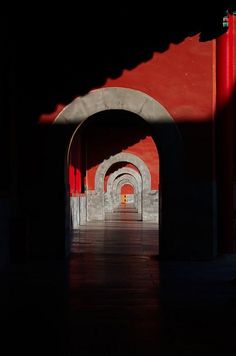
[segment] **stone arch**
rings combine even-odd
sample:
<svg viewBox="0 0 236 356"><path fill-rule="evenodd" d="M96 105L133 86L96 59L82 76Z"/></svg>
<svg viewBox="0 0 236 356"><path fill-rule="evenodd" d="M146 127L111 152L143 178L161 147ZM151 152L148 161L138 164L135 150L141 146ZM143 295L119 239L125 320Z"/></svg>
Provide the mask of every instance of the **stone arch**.
<svg viewBox="0 0 236 356"><path fill-rule="evenodd" d="M88 221L95 220L105 220L105 212L104 189L104 181L106 173L112 165L121 162L125 162L133 164L139 171L142 178L142 216L144 221L157 221L158 217L158 191L154 190L151 190L151 177L149 169L146 165L140 158L133 154L129 153L125 153L121 152L105 160L101 163L97 169L95 176L95 191L91 191L88 190L87 195L88 202L87 203L87 215Z"/></svg>
<svg viewBox="0 0 236 356"><path fill-rule="evenodd" d="M142 160L137 156L133 154L129 153L124 153L122 152L112 156L108 159L103 161L99 166L96 172L95 179L95 191L103 191L104 189L104 181L106 173L112 165L120 162L124 162L133 164L138 170L139 171L142 178L143 186L143 190L147 190L147 191L151 190L151 177L150 172L143 160Z"/></svg>
<svg viewBox="0 0 236 356"><path fill-rule="evenodd" d="M113 208L114 204L114 197L112 189L113 184L117 177L124 175L129 175L135 178L137 182L138 187L137 198L137 204L138 212L141 213L141 201L142 183L142 179L140 173L131 168L127 167L123 167L112 173L109 177L107 183L107 191L105 194L105 212L111 212Z"/></svg>
<svg viewBox="0 0 236 356"><path fill-rule="evenodd" d="M182 234L182 230L184 224L183 217L186 213L184 198L185 187L183 159L184 155L183 143L182 138L177 126L168 111L156 100L147 94L138 90L119 87L108 87L94 90L82 97L78 97L61 111L55 120L53 124L76 124L77 128L71 138L68 148L66 166L68 163L68 154L73 137L77 130L84 121L92 115L105 110L125 110L136 114L146 121L150 125L152 132L152 137L158 148L158 152L160 157L161 171L160 177L161 181L161 234L162 238L160 242L162 251L168 254L172 254L172 248L175 252L175 241L172 237L173 234ZM67 213L67 221L71 217ZM68 206L65 210L69 212Z"/></svg>
<svg viewBox="0 0 236 356"><path fill-rule="evenodd" d="M151 124L157 122L175 123L169 113L161 104L145 93L135 89L116 87L108 87L106 88L97 89L90 92L85 96L76 98L59 113L54 122L54 124L79 124L92 115L105 110L126 110L135 113Z"/></svg>
<svg viewBox="0 0 236 356"><path fill-rule="evenodd" d="M128 174L123 174L125 175L118 176L114 181L114 183L112 187L113 207L113 209L119 206L120 200L119 202L119 198L117 195L118 192L117 191L118 187L121 183L123 185L125 184L129 184L133 186L135 194L136 199L135 200L135 204L138 210L138 207L141 201L141 189L142 189L140 185L134 177ZM140 212L140 208L139 211L137 212Z"/></svg>
<svg viewBox="0 0 236 356"><path fill-rule="evenodd" d="M162 166L161 175L162 181L167 184L169 190L169 184L178 186L183 178L183 144L181 135L175 122L168 111L156 100L144 92L134 89L119 87L109 87L93 90L84 96L76 98L59 113L53 124L77 124L77 128L74 132L70 141L67 154L67 165L68 163L68 154L73 137L80 126L85 120L96 113L108 110L122 110L129 111L136 114L146 121L151 127L153 134L152 136L158 148ZM174 195L176 196L176 187L174 187ZM176 201L180 197L176 197ZM173 207L173 199L172 204Z"/></svg>
<svg viewBox="0 0 236 356"><path fill-rule="evenodd" d="M136 193L137 189L136 188L138 187L134 186L133 185L129 180L126 181L122 182L124 181L119 182L123 184L120 185L119 183L119 188L117 185L117 189L118 187L120 191L119 193L122 194L122 188L125 187L130 186L132 191L131 193L125 193L128 194L132 194Z"/></svg>
<svg viewBox="0 0 236 356"><path fill-rule="evenodd" d="M133 188L135 196L137 191L137 187L134 182L134 184L129 181L131 180L121 179L114 187L114 194L115 198L118 203L116 206L119 207L120 203L121 203L120 198L122 186L127 185L129 185ZM136 204L135 207L137 208Z"/></svg>
<svg viewBox="0 0 236 356"><path fill-rule="evenodd" d="M139 181L141 185L142 183L142 179L140 173L131 168L127 167L122 167L111 174L108 179L107 184L107 192L112 186L114 181L119 175L128 174L129 174L134 177L137 181L138 183Z"/></svg>

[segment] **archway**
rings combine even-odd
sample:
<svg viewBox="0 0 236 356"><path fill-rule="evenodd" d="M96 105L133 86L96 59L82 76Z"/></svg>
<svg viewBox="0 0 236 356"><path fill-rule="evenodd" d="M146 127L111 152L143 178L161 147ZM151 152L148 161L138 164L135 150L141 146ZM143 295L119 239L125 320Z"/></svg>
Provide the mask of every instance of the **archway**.
<svg viewBox="0 0 236 356"><path fill-rule="evenodd" d="M121 162L125 162L133 164L138 169L142 179L142 217L144 221L158 221L158 190L151 190L151 176L149 170L144 162L138 157L133 154L129 153L122 153L122 152L112 156L108 159L103 161L99 166L96 172L95 179L95 190L88 190L87 195L87 217L88 221L99 220L104 220L105 218L104 186L104 181L106 173L112 165Z"/></svg>
<svg viewBox="0 0 236 356"><path fill-rule="evenodd" d="M133 197L133 198L132 202L137 210L138 210L139 203L141 203L141 194L139 197L138 193L142 190L141 186L138 186L136 179L129 175L122 175L115 180L112 188L113 198L113 210L119 207L121 203L128 203L130 202L126 199L122 201L122 199L121 195L127 195L124 189L124 188L128 187L126 186L133 188L131 189ZM141 211L138 212L141 213ZM122 191L123 188L123 193Z"/></svg>
<svg viewBox="0 0 236 356"><path fill-rule="evenodd" d="M107 183L107 191L105 194L105 212L111 212L113 208L114 197L113 194L112 188L117 177L122 176L127 176L129 175L135 179L138 188L137 195L137 208L139 213L141 214L141 210L142 206L141 202L142 184L142 179L140 174L133 169L126 167L124 167L119 169L110 175L110 176Z"/></svg>
<svg viewBox="0 0 236 356"><path fill-rule="evenodd" d="M163 249L172 249L173 239L169 239L170 231L176 231L180 228L183 205L181 201L183 198L181 192L181 185L183 176L182 153L182 142L181 137L175 124L170 115L162 105L146 94L136 90L123 88L104 88L93 91L81 98L77 98L60 113L55 121L55 124L73 124L80 128L87 118L99 112L110 110L124 110L133 113L137 115L150 125L152 132L152 136L158 148L161 159L161 186L162 190L161 207L161 231L163 239ZM103 212L99 217L103 219ZM68 167L68 155L66 167ZM71 142L73 141L73 135Z"/></svg>
<svg viewBox="0 0 236 356"><path fill-rule="evenodd" d="M117 193L119 197L119 202L127 207L128 205L132 204L135 209L137 210L137 187L130 182L130 180L127 181L126 181L119 187L119 191L117 191Z"/></svg>

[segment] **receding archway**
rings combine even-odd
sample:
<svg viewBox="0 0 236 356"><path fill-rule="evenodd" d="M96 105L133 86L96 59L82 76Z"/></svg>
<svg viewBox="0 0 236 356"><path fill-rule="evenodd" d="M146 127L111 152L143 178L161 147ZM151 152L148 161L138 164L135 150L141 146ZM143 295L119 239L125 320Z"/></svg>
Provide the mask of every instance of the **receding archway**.
<svg viewBox="0 0 236 356"><path fill-rule="evenodd" d="M122 184L118 193L119 195L120 204L122 204L126 206L126 207L132 204L135 209L137 210L137 190L135 186L130 183L130 181L126 182L123 183L125 184Z"/></svg>
<svg viewBox="0 0 236 356"><path fill-rule="evenodd" d="M113 203L114 199L112 189L114 182L118 176L127 175L129 175L133 177L136 181L138 186L137 199L137 205L138 211L141 215L141 203L142 183L142 179L140 173L139 173L133 169L128 167L124 167L117 170L109 176L109 178L107 182L107 190L105 194L105 212L110 212L112 211Z"/></svg>
<svg viewBox="0 0 236 356"><path fill-rule="evenodd" d="M133 154L129 153L124 153L122 152L112 156L108 159L103 161L99 166L96 172L95 179L95 189L87 192L87 217L88 221L98 220L104 220L105 218L104 188L104 181L106 173L111 166L119 162L125 162L133 164L139 171L142 178L142 215L143 221L158 221L158 190L151 190L151 176L148 168L144 162L137 156Z"/></svg>
<svg viewBox="0 0 236 356"><path fill-rule="evenodd" d="M126 174L125 174L118 177L117 178L114 182L112 189L113 203L113 210L119 206L121 202L120 198L121 192L121 187L127 184L128 184L133 187L134 193L134 204L138 211L139 204L141 203L141 194L139 196L139 192L141 193L141 187L138 183L135 178L130 175ZM138 212L141 213L140 209Z"/></svg>
<svg viewBox="0 0 236 356"><path fill-rule="evenodd" d="M56 119L54 124L71 124L75 125L79 128L82 123L93 114L103 111L110 110L126 110L138 115L150 125L153 133L152 137L158 146L161 162L161 186L162 192L161 207L161 231L163 244L162 245L163 251L168 249L172 255L172 249L176 244L170 235L170 231L181 231L180 226L182 226L181 221L185 204L181 203L183 197L180 186L181 187L183 175L183 149L181 136L172 118L165 108L159 103L148 95L140 91L126 88L102 88L91 92L83 97L76 99L61 112Z"/></svg>

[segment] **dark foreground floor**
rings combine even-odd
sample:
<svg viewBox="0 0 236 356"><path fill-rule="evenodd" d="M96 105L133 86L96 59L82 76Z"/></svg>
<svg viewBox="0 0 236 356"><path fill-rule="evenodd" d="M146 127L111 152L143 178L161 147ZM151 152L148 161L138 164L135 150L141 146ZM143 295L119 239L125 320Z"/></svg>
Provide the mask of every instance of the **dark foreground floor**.
<svg viewBox="0 0 236 356"><path fill-rule="evenodd" d="M2 275L1 302L1 343L2 355L105 355L119 356L126 355L134 356L171 355L236 355L236 281L236 255L227 255L211 261L177 262L160 261L156 258L157 244L155 226L143 224L140 222L121 224L110 222L106 223L106 228L95 229L93 225L87 226L75 235L75 243L69 261L40 262L12 265L7 273Z"/></svg>

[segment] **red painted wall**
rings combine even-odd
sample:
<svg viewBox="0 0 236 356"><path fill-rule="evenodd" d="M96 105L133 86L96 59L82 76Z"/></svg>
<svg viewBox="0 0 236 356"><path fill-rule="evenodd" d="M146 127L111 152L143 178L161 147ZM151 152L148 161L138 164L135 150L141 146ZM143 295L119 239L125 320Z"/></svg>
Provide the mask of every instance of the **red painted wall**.
<svg viewBox="0 0 236 356"><path fill-rule="evenodd" d="M233 103L234 117L236 117L236 16L234 16L234 45L233 49L234 55L233 61L234 61L233 65L234 75L234 88L233 99ZM236 165L234 165L234 180L236 183ZM234 156L236 159L236 145L234 145ZM234 138L234 142L236 142L236 127L235 127L234 131L235 135Z"/></svg>
<svg viewBox="0 0 236 356"><path fill-rule="evenodd" d="M134 194L134 189L130 184L126 184L122 186L121 189L121 194Z"/></svg>
<svg viewBox="0 0 236 356"><path fill-rule="evenodd" d="M190 179L213 180L212 153L212 144L213 120L215 105L215 41L199 42L198 36L186 38L182 43L170 45L169 49L162 53L155 53L151 60L141 64L131 70L125 70L119 78L107 80L105 87L123 87L136 89L147 93L163 105L170 113L177 123L184 140L186 149L185 149L187 173ZM62 106L58 106L54 114L44 115L41 116L41 122L46 122L53 121ZM141 146L136 144L135 146L130 146L129 150L141 151ZM88 184L92 189L91 177L94 173L89 170ZM145 157L149 149L142 153ZM157 178L153 179L157 184ZM148 154L148 159L151 159Z"/></svg>
<svg viewBox="0 0 236 356"><path fill-rule="evenodd" d="M215 108L215 41L199 42L198 35L190 38L185 39L182 43L170 45L169 50L162 53L155 53L150 61L143 63L131 71L125 70L120 78L107 80L106 87L113 86L132 88L142 91L154 98L166 108L178 125L179 130L183 138L185 147L185 153L186 173L188 181L206 181L211 182L214 178L213 155L213 130L214 132L213 120Z"/></svg>
<svg viewBox="0 0 236 356"><path fill-rule="evenodd" d="M116 86L136 89L145 92L164 105L176 121L208 121L212 116L212 112L214 76L213 72L215 66L213 53L214 49L214 41L203 42L199 42L197 35L186 39L182 43L170 45L169 50L162 53L155 53L151 60L141 64L131 70L125 70L119 78L115 79L108 79L104 87ZM53 113L40 115L40 122L53 122L59 112L63 109L63 105L59 104Z"/></svg>
<svg viewBox="0 0 236 356"><path fill-rule="evenodd" d="M234 53L234 81L236 85L236 19L235 15L233 19L234 21L234 49L233 47Z"/></svg>
<svg viewBox="0 0 236 356"><path fill-rule="evenodd" d="M82 168L81 170L82 162L81 141L76 141L76 143L72 144L70 152L69 162L69 178L70 194L71 196L75 196L82 192L82 187Z"/></svg>
<svg viewBox="0 0 236 356"><path fill-rule="evenodd" d="M212 118L212 98L214 59L213 53L214 45L214 41L204 42L199 42L197 35L193 37L188 38L182 43L170 46L168 51L154 54L151 60L140 65L131 71L125 70L121 77L114 80L109 79L105 86L120 86L140 90L150 95L167 108L176 121L206 121Z"/></svg>

